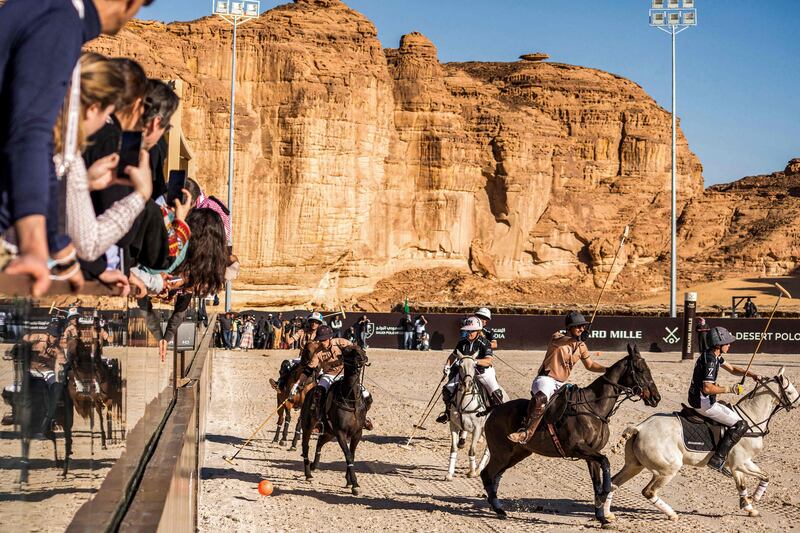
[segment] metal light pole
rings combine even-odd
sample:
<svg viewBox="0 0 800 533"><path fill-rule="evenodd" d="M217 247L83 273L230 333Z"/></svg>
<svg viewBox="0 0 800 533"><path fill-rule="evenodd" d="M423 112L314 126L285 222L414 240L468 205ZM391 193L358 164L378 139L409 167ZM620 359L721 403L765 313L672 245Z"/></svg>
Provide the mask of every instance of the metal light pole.
<svg viewBox="0 0 800 533"><path fill-rule="evenodd" d="M244 1L212 0L213 13L233 26L230 106L229 139L228 179L227 192L227 207L230 212L231 232L231 240L233 240L233 188L234 166L234 119L236 66L237 62L236 53L237 27L259 16L260 8L260 1ZM227 280L225 290L225 311L231 311L231 282Z"/></svg>
<svg viewBox="0 0 800 533"><path fill-rule="evenodd" d="M676 224L677 154L676 143L677 135L676 112L676 35L690 27L697 25L697 13L694 0L652 0L652 7L649 12L650 18L650 25L671 35L672 53L672 104L671 181L671 211L670 290L670 317L676 317L677 266L676 237Z"/></svg>

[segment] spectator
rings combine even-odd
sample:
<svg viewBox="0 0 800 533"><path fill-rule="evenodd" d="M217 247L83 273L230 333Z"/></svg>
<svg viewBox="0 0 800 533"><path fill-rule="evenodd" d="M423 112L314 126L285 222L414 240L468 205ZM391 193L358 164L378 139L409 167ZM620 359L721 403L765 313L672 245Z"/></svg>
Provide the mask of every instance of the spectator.
<svg viewBox="0 0 800 533"><path fill-rule="evenodd" d="M341 337L341 331L343 324L340 315L335 315L331 321L330 327L332 328L335 338Z"/></svg>
<svg viewBox="0 0 800 533"><path fill-rule="evenodd" d="M415 325L411 318L411 314L405 314L401 320L401 328L403 332L404 336L403 347L406 350L410 350L414 348L414 337Z"/></svg>
<svg viewBox="0 0 800 533"><path fill-rule="evenodd" d="M748 297L745 303L744 308L745 314L745 318L754 318L758 316L758 310L756 304Z"/></svg>
<svg viewBox="0 0 800 533"><path fill-rule="evenodd" d="M422 337L426 334L426 327L428 322L424 315L419 315L414 323L416 336L416 341L417 343L421 342Z"/></svg>
<svg viewBox="0 0 800 533"><path fill-rule="evenodd" d="M271 340L271 344L268 346L272 349L278 349L282 347L281 341L283 336L283 327L284 323L282 313L278 313L277 317L273 318L272 327L273 325L273 332Z"/></svg>
<svg viewBox="0 0 800 533"><path fill-rule="evenodd" d="M232 324L231 313L226 313L219 315L218 320L221 329L223 346L228 350L232 349Z"/></svg>
<svg viewBox="0 0 800 533"><path fill-rule="evenodd" d="M700 354L704 354L710 347L708 343L708 338L707 336L710 329L704 317L697 317L696 331L698 335L698 348Z"/></svg>
<svg viewBox="0 0 800 533"><path fill-rule="evenodd" d="M74 260L74 251L65 237L58 235L58 183L52 158L53 127L70 79L84 43L103 33L113 35L149 0L109 1L95 2L88 0L69 2L62 0L42 0L35 2L23 0L6 0L1 8L0 25L0 199L0 232L13 225L15 229L19 255L6 269L6 273L27 274L34 278L33 295L41 295L49 287L48 256L52 256L58 266ZM83 283L79 271L69 279L76 289Z"/></svg>
<svg viewBox="0 0 800 533"><path fill-rule="evenodd" d="M254 333L255 321L250 315L243 315L241 323L241 339L239 345L240 348L246 351L253 348L254 344Z"/></svg>
<svg viewBox="0 0 800 533"><path fill-rule="evenodd" d="M352 343L356 343L357 341L355 330L355 328L351 326L346 331L344 335L345 339Z"/></svg>
<svg viewBox="0 0 800 533"><path fill-rule="evenodd" d="M369 334L370 325L371 323L366 314L359 319L356 325L356 332L358 344L360 346L364 349L368 349L368 345L366 341Z"/></svg>
<svg viewBox="0 0 800 533"><path fill-rule="evenodd" d="M240 349L241 333L241 322L240 318L238 314L234 313L232 321L232 331L231 335L232 339L232 349L236 350Z"/></svg>

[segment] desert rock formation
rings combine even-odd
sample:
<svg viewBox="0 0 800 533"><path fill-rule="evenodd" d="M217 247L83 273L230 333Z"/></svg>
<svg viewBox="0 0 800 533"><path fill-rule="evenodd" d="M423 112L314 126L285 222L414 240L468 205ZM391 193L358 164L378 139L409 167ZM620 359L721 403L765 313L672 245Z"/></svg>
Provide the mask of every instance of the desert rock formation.
<svg viewBox="0 0 800 533"><path fill-rule="evenodd" d="M408 268L449 268L501 279L532 277L542 280L575 280L590 287L602 284L624 225L631 225L630 242L613 273L650 270L669 251L670 115L634 82L599 70L550 62L470 63L440 64L435 45L419 32L405 35L396 49L383 49L373 23L338 0L297 0L273 9L238 29L239 53L236 110L236 172L233 210L235 249L244 266L236 288L238 304L298 305L331 303L369 292L378 281ZM131 24L117 38L103 38L91 47L106 54L133 56L155 77L184 80L183 131L195 154L193 175L213 193L224 198L226 189L231 28L222 21L207 18L192 22ZM702 167L679 131L679 206L703 209Z"/></svg>

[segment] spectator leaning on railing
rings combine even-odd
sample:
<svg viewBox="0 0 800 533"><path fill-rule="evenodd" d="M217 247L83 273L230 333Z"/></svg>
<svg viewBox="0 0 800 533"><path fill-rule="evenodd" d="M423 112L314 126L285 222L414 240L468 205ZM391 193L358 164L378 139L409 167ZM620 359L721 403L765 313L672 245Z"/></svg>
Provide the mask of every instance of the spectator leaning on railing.
<svg viewBox="0 0 800 533"><path fill-rule="evenodd" d="M83 44L102 33L115 34L134 16L141 6L151 0L7 0L0 7L0 231L14 226L19 255L6 268L7 273L28 274L34 278L33 293L37 296L43 294L50 285L48 258L55 257L62 267L75 259L66 239L57 235L58 219L58 188L53 161L53 128ZM83 283L78 272L70 280L76 288Z"/></svg>

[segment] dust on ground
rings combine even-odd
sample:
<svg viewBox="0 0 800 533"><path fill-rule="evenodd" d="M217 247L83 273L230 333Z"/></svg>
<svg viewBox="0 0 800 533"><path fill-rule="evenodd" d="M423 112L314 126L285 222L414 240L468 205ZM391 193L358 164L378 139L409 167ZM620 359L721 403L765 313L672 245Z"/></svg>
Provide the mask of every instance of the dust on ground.
<svg viewBox="0 0 800 533"><path fill-rule="evenodd" d="M343 454L334 442L323 448L321 465L310 483L304 480L300 453L271 443L275 428L273 419L231 466L222 457L233 453L277 405L266 378L275 375L282 360L295 354L285 351L216 352L207 430L205 463L200 480L199 531L517 531L542 530L565 531L599 527L593 516L593 495L586 463L532 456L505 473L499 491L511 518L505 521L497 520L487 504L480 479L467 479L468 457L460 450L455 480L445 481L449 452L449 429L432 421L440 410L438 406L408 450L401 448L436 387L447 352L408 352L396 350L371 350L366 383L376 400L370 413L377 427L359 444L355 462L362 495L355 497L345 487ZM800 496L795 488L800 480L800 452L795 448L800 434L796 412L778 414L757 461L772 478L767 495L757 506L764 516L750 519L738 508L738 494L733 481L705 468L685 468L660 494L681 516L677 523L670 522L639 493L651 476L643 472L615 493L614 506L620 531L735 532L785 531L800 525ZM693 364L679 361L678 353L645 354L663 398L657 410L626 401L611 421L611 435L606 454L625 428L655 413L676 410L685 399ZM540 363L542 352L500 351L499 355L513 367L497 362L498 380L513 398L527 397L531 377ZM755 369L765 375L775 375L782 364L793 381L800 377L798 356L759 356ZM275 484L273 496L259 496L257 485L264 478ZM580 367L573 374L573 382L586 385L594 376ZM612 472L618 471L624 457L611 453ZM598 359L605 364L618 359L622 354L604 354ZM747 354L727 357L736 364L747 364ZM725 374L719 381L732 384L735 377ZM751 494L757 482L750 480Z"/></svg>

